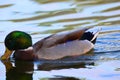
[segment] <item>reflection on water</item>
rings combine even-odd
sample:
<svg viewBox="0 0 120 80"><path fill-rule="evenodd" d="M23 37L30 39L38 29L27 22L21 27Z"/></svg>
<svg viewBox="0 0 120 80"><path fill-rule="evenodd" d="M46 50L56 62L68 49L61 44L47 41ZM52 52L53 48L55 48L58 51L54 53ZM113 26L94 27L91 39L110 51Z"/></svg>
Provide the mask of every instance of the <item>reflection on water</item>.
<svg viewBox="0 0 120 80"><path fill-rule="evenodd" d="M32 77L33 74L31 73L27 73L27 71L30 72L28 71L33 71L33 64L30 62L17 62L16 60L15 65L14 67L10 61L3 61L4 66L5 64L6 70L6 80L33 80Z"/></svg>
<svg viewBox="0 0 120 80"><path fill-rule="evenodd" d="M18 61L16 60L13 65L11 61L2 61L6 69L6 80L40 80L44 79L51 80L89 80L85 78L89 77L92 80L93 80L97 79L93 77L98 77L99 80L104 80L104 78L108 78L108 80L112 80L113 79L118 80L120 77L119 68L116 67L120 67L120 61L118 60L116 60L105 62L105 60L98 62L88 62L86 63L82 62L78 62L74 63L69 61L70 62L63 62L63 60L60 64L60 61L54 62L55 61L50 61L34 62L36 63L25 61ZM117 63L119 64L116 64ZM99 65L100 64L102 65ZM112 65L114 66L111 66Z"/></svg>
<svg viewBox="0 0 120 80"><path fill-rule="evenodd" d="M14 63L14 66L11 61L2 61L2 62L4 65L6 69L6 80L33 80L33 75L34 71L33 73L34 70L37 71L43 71L58 70L62 69L77 68L84 68L86 63L82 62L73 63L69 61L66 62L62 61L44 61L39 63L39 62L34 63L31 61L27 62L29 61L17 61L17 59ZM55 78L49 78L49 80L55 79L56 80L62 80L60 79L65 80L79 80L79 79L72 77L59 76L55 75ZM35 67L37 67L35 70L34 68L34 64L36 64ZM90 61L89 64L92 64L93 65ZM39 75L38 77L40 77Z"/></svg>
<svg viewBox="0 0 120 80"><path fill-rule="evenodd" d="M5 48L3 43L4 41L5 36L11 31L16 30L21 30L31 34L34 43L40 39L41 39L51 34L63 31L80 28L83 27L101 27L102 29L95 45L95 46L94 50L85 55L72 58L66 58L61 60L49 61L27 62L10 60L12 61L4 61L0 62L0 80L54 80L96 80L96 78L99 80L120 80L120 69L119 71L120 65L120 60L119 62L120 56L120 23L120 1L118 0L23 0L22 2L19 0L9 0L11 1L0 0L0 16L1 14L0 21L0 57L3 53Z"/></svg>

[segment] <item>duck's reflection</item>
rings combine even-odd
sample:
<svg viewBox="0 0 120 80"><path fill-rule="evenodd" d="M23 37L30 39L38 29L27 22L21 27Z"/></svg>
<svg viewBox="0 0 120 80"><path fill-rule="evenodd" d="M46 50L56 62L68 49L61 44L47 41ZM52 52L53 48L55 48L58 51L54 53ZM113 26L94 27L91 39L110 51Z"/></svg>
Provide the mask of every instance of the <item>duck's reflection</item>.
<svg viewBox="0 0 120 80"><path fill-rule="evenodd" d="M32 74L33 68L33 63L31 62L19 61L15 61L15 63L14 67L11 61L2 61L6 68L6 80L34 80L32 78L33 72Z"/></svg>
<svg viewBox="0 0 120 80"><path fill-rule="evenodd" d="M92 62L82 62L78 61L80 62L65 61L40 61L36 62L30 61L20 61L16 60L13 62L12 62L8 60L9 61L2 61L6 68L6 80L32 80L34 79L33 74L33 73L35 70L40 71L44 71L55 70L62 69L77 68L85 68L87 64L88 66L88 64L90 65L94 65L94 63ZM52 78L55 80L65 79L66 80L71 79L68 77L63 77L59 78L57 77ZM72 77L72 80L77 80L76 78ZM51 80L51 78L47 78L47 80ZM40 78L40 76L36 76L39 78ZM35 69L33 68L38 67Z"/></svg>
<svg viewBox="0 0 120 80"><path fill-rule="evenodd" d="M71 63L68 61L64 61L66 62L52 62L52 64L47 62L41 65L39 65L37 66L39 70L49 71L52 70L67 69L72 68L85 68L86 66L85 67L86 64L90 65L95 63L89 62L90 63L86 62L88 63L78 62L80 63L76 62L71 62Z"/></svg>

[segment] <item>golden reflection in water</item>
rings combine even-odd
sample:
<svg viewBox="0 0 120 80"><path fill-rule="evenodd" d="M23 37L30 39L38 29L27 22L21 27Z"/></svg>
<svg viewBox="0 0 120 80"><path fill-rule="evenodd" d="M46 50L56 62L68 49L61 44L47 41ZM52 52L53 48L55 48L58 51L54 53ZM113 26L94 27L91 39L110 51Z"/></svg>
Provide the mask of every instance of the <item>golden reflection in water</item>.
<svg viewBox="0 0 120 80"><path fill-rule="evenodd" d="M37 26L41 27L52 27L53 25L58 26L58 28L59 29L53 30L51 29L53 28L49 29L51 30L41 31L42 34L51 33L49 34L54 33L62 31L69 30L76 28L83 27L100 26L107 26L117 24L119 24L120 20L119 19L120 13L119 5L119 1L117 0L104 1L102 0L92 1L74 0L68 1L70 0L43 0L35 0L32 2L38 3L43 5L45 4L49 4L45 7L49 7L51 3L55 4L57 3L66 2L70 3L69 6L69 8L54 10L55 9L48 11L42 11L40 8L38 11L34 12L34 15L27 17L24 18L20 17L22 18L3 20L5 21L9 21L15 23L20 23L25 22L34 21L30 24L37 24ZM11 4L5 4L7 5L2 5L1 8L4 7L8 7L13 5ZM59 27L59 26L64 28L60 29ZM22 13L21 17L23 15ZM62 5L61 7L63 7ZM109 6L110 5L112 6ZM106 7L103 7L104 6Z"/></svg>
<svg viewBox="0 0 120 80"><path fill-rule="evenodd" d="M34 0L37 2L41 4L53 3L58 2L63 2L68 1L70 0Z"/></svg>
<svg viewBox="0 0 120 80"><path fill-rule="evenodd" d="M3 5L0 5L0 8L4 8L12 6L14 4L7 4Z"/></svg>

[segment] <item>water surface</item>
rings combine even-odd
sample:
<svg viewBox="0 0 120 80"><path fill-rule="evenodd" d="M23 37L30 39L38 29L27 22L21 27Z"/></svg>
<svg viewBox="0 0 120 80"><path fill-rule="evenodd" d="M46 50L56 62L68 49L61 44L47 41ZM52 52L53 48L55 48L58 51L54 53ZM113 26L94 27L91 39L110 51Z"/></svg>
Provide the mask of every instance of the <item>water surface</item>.
<svg viewBox="0 0 120 80"><path fill-rule="evenodd" d="M0 80L97 80L120 80L120 1L118 0L64 0L13 0L1 0L0 3L0 16L1 14L0 21L0 56L3 54L5 49L4 44L4 39L6 35L10 32L14 30L19 30L24 31L28 33L32 36L33 40L33 43L51 34L63 31L67 31L84 27L89 27L102 28L102 29L96 43L94 48L92 51L85 55L71 58L67 58L62 60L48 61L39 61L35 62L25 61L16 61L11 58L11 60L5 61L0 61Z"/></svg>

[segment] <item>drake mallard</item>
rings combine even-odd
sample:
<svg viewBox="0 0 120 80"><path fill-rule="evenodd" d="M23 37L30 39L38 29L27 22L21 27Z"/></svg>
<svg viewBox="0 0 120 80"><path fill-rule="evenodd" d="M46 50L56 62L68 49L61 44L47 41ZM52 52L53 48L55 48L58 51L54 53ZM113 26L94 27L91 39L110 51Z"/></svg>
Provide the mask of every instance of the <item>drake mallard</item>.
<svg viewBox="0 0 120 80"><path fill-rule="evenodd" d="M14 53L14 55L15 59L26 60L33 60L46 59L51 60L60 59L67 56L78 56L86 53L92 49L93 48L96 41L96 39L99 33L99 30L94 33L89 31L90 28L82 28L84 29L72 30L70 31L57 33L49 36L37 42L33 45L32 44L32 40L30 35L24 32L20 31L15 31L11 32L6 36L5 41L5 45L6 49L4 55L0 57L2 58L0 59L4 60L9 59L11 54Z"/></svg>

